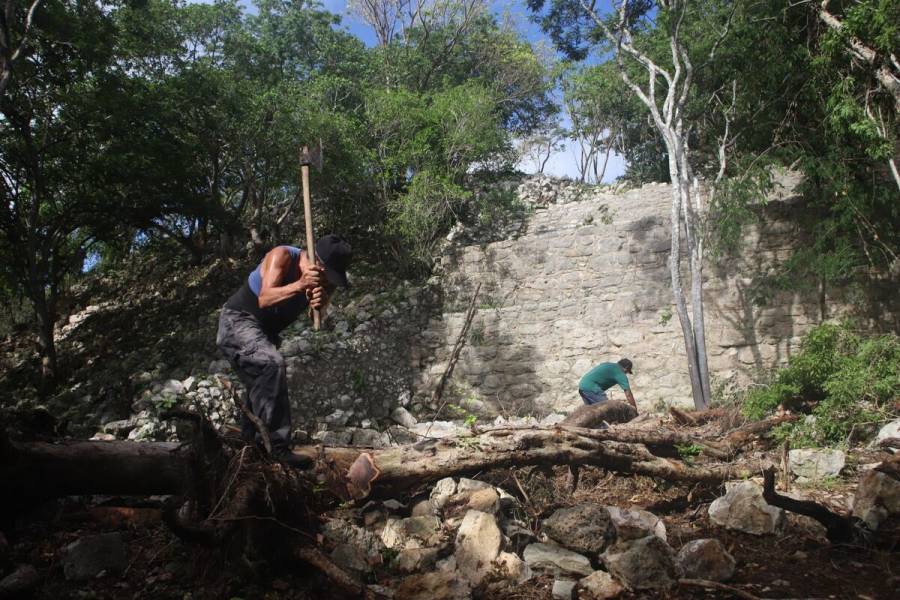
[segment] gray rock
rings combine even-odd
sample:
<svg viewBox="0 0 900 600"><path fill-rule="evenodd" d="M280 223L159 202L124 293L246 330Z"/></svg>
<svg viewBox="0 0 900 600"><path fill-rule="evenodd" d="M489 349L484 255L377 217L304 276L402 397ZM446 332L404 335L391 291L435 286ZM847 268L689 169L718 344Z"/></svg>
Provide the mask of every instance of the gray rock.
<svg viewBox="0 0 900 600"><path fill-rule="evenodd" d="M184 390L186 392L194 391L197 381L196 377L192 376L189 376L181 382Z"/></svg>
<svg viewBox="0 0 900 600"><path fill-rule="evenodd" d="M594 570L591 566L589 558L558 546L540 543L528 545L524 550L523 557L527 564L532 570L557 574L571 574L583 577L588 575Z"/></svg>
<svg viewBox="0 0 900 600"><path fill-rule="evenodd" d="M358 429L353 432L352 442L352 446L374 448L383 448L390 445L390 441L386 434L373 429Z"/></svg>
<svg viewBox="0 0 900 600"><path fill-rule="evenodd" d="M449 477L440 480L436 483L431 493L430 498L432 502L437 509L442 509L448 500L456 493L457 483L454 479Z"/></svg>
<svg viewBox="0 0 900 600"><path fill-rule="evenodd" d="M718 539L699 539L688 542L680 549L677 555L677 561L684 573L684 577L719 581L726 581L733 576L735 569L735 560L727 551Z"/></svg>
<svg viewBox="0 0 900 600"><path fill-rule="evenodd" d="M411 510L411 516L415 517L418 516L433 516L437 514L437 510L431 499L425 499L414 504Z"/></svg>
<svg viewBox="0 0 900 600"><path fill-rule="evenodd" d="M0 598L5 598L24 597L40 584L41 578L39 574L35 568L28 564L22 564L17 566L11 573L0 579Z"/></svg>
<svg viewBox="0 0 900 600"><path fill-rule="evenodd" d="M351 446L354 431L352 430L328 430L320 431L313 435L313 439L318 441L326 446Z"/></svg>
<svg viewBox="0 0 900 600"><path fill-rule="evenodd" d="M334 563L343 568L360 574L368 572L370 568L366 558L365 550L356 545L347 543L343 543L337 545L331 554L331 558Z"/></svg>
<svg viewBox="0 0 900 600"><path fill-rule="evenodd" d="M673 586L680 576L680 569L676 563L674 550L664 541L655 535L650 535L642 538L618 541L601 555L601 559L610 574L618 579L631 589L665 589Z"/></svg>
<svg viewBox="0 0 900 600"><path fill-rule="evenodd" d="M417 424L417 420L415 418L408 410L401 406L397 406L392 412L390 417L399 424L407 428L412 428Z"/></svg>
<svg viewBox="0 0 900 600"><path fill-rule="evenodd" d="M386 524L381 534L381 538L386 547L396 549L402 549L428 547L440 544L442 538L441 533L441 521L435 516L423 516L400 519L389 519Z"/></svg>
<svg viewBox="0 0 900 600"><path fill-rule="evenodd" d="M411 573L428 569L434 566L438 555L439 548L412 548L401 550L394 560L393 565L396 570L403 573Z"/></svg>
<svg viewBox="0 0 900 600"><path fill-rule="evenodd" d="M410 429L415 433L423 437L438 438L453 437L470 434L469 430L450 421L434 421L432 422L420 422L416 424Z"/></svg>
<svg viewBox="0 0 900 600"><path fill-rule="evenodd" d="M565 600L571 600L573 595L574 590L576 583L576 581L568 579L554 579L551 592L554 599Z"/></svg>
<svg viewBox="0 0 900 600"><path fill-rule="evenodd" d="M499 569L506 574L507 579L517 584L521 584L533 577L533 572L517 554L506 552L500 552L495 562Z"/></svg>
<svg viewBox="0 0 900 600"><path fill-rule="evenodd" d="M650 535L655 535L664 541L668 541L665 526L660 518L647 511L636 509L623 509L612 506L606 506L615 530L615 539L620 540L638 539Z"/></svg>
<svg viewBox="0 0 900 600"><path fill-rule="evenodd" d="M579 581L579 588L589 592L592 596L598 600L605 600L619 597L626 589L608 573L605 571L598 570Z"/></svg>
<svg viewBox="0 0 900 600"><path fill-rule="evenodd" d="M882 440L893 438L900 438L900 419L897 419L883 426L878 432L873 444L878 445Z"/></svg>
<svg viewBox="0 0 900 600"><path fill-rule="evenodd" d="M365 557L366 561L371 564L377 564L381 559L385 546L377 534L354 524L340 519L330 519L323 524L322 533L327 539L336 545L347 544L357 549L361 555Z"/></svg>
<svg viewBox="0 0 900 600"><path fill-rule="evenodd" d="M226 373L231 370L231 366L228 360L222 359L218 360L211 361L208 368L208 372L211 374Z"/></svg>
<svg viewBox="0 0 900 600"><path fill-rule="evenodd" d="M117 574L123 572L128 565L127 548L120 533L106 533L97 535L85 536L66 546L63 555L62 562L65 579L72 581L82 581L94 578L101 573Z"/></svg>
<svg viewBox="0 0 900 600"><path fill-rule="evenodd" d="M770 505L762 498L762 487L752 481L726 482L726 495L715 500L709 507L709 516L711 521L716 524L730 529L734 529L757 535L770 534L780 530L784 521L784 511Z"/></svg>
<svg viewBox="0 0 900 600"><path fill-rule="evenodd" d="M521 554L527 546L536 540L535 533L523 522L518 520L510 519L504 523L504 533L509 542L508 546L511 551Z"/></svg>
<svg viewBox="0 0 900 600"><path fill-rule="evenodd" d="M482 481L465 478L460 478L457 487L457 493L460 493L478 490L489 489L493 487L489 484Z"/></svg>
<svg viewBox="0 0 900 600"><path fill-rule="evenodd" d="M852 514L865 522L871 530L875 530L886 520L891 516L900 514L900 482L882 472L871 470L862 474L853 503Z"/></svg>
<svg viewBox="0 0 900 600"><path fill-rule="evenodd" d="M466 579L462 577L460 573L453 571L437 571L431 573L421 574L405 577L395 588L395 599L400 600L468 600L472 597L470 587Z"/></svg>
<svg viewBox="0 0 900 600"><path fill-rule="evenodd" d="M351 415L349 411L337 409L323 419L325 422L331 425L341 427L346 425Z"/></svg>
<svg viewBox="0 0 900 600"><path fill-rule="evenodd" d="M615 530L609 511L601 505L594 503L584 503L568 508L559 509L543 522L543 531L552 539L561 545L574 551L591 555L596 555L602 552L615 538Z"/></svg>
<svg viewBox="0 0 900 600"><path fill-rule="evenodd" d="M476 585L491 571L493 561L497 558L501 547L502 536L493 515L475 510L470 510L465 515L457 533L455 548L455 554L458 568L469 581Z"/></svg>
<svg viewBox="0 0 900 600"><path fill-rule="evenodd" d="M806 482L820 480L826 477L833 477L838 475L845 465L846 459L845 453L839 450L815 449L795 449L789 451L789 462L791 472L796 475L799 482Z"/></svg>

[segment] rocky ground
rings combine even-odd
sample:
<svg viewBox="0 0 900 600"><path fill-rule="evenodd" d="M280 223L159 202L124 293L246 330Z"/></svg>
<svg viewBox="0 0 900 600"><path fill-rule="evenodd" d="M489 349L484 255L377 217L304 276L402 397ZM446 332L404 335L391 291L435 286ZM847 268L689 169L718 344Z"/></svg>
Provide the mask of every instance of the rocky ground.
<svg viewBox="0 0 900 600"><path fill-rule="evenodd" d="M877 532L869 545L835 546L826 539L824 528L810 518L789 514L765 503L757 479L729 483L724 486L687 485L639 476L625 476L584 467L574 488L568 468L500 470L440 480L402 497L343 506L322 516L318 544L338 566L370 583L370 589L396 599L483 598L733 598L892 598L900 583L897 518L900 513L900 483L873 468L888 456L886 451L864 446L850 451L794 451L789 455L791 495L821 502L842 513L852 512ZM160 523L160 498L113 498L85 497L49 503L22 517L7 540L0 540L0 564L6 578L0 581L0 592L29 577L37 598L342 598L332 583L286 558L283 564L259 563L233 556L227 568L206 554L186 547ZM743 452L750 462L766 456L766 440ZM884 427L881 437L894 437L900 422ZM659 419L643 417L637 427L659 426Z"/></svg>

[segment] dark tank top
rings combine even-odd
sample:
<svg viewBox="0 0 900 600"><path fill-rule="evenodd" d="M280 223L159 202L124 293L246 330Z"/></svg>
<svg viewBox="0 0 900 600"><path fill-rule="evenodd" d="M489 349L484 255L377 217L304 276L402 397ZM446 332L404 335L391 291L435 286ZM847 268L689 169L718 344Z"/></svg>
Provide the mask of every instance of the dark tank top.
<svg viewBox="0 0 900 600"><path fill-rule="evenodd" d="M225 304L226 308L249 313L256 317L266 334L272 336L276 335L294 321L308 308L308 301L304 294L298 294L264 309L259 307L258 297L262 283L261 268L262 262L248 277L243 284L228 300ZM289 269L278 285L283 286L297 281L300 276L298 264L301 249L291 246L279 246L288 250L291 256L291 263Z"/></svg>

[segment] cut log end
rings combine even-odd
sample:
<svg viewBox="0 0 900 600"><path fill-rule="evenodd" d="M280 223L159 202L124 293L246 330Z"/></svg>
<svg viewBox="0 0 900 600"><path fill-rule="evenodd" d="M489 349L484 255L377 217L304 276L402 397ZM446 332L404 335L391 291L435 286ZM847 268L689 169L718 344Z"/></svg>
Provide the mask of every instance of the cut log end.
<svg viewBox="0 0 900 600"><path fill-rule="evenodd" d="M371 492L373 482L380 476L381 472L376 465L371 454L367 452L360 454L347 470L347 490L351 497L355 499L361 499L367 497Z"/></svg>

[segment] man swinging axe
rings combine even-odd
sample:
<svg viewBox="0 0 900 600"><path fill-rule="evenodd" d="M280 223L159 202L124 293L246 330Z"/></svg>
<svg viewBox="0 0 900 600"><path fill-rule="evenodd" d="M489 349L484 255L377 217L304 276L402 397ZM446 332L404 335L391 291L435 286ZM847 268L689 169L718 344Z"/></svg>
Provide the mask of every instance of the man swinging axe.
<svg viewBox="0 0 900 600"><path fill-rule="evenodd" d="M280 245L270 250L241 286L225 303L220 316L216 343L223 354L231 363L246 388L246 397L243 409L242 436L245 440L270 445L273 457L293 466L305 466L306 460L291 453L291 420L285 361L277 349L279 342L278 334L305 312L310 312L317 328L319 316L326 307L336 288L348 286L346 270L352 258L351 246L339 236L330 234L313 243L309 203L308 182L309 152L304 152L301 162L307 234L306 249L288 245ZM315 248L314 256L309 254L308 248Z"/></svg>

